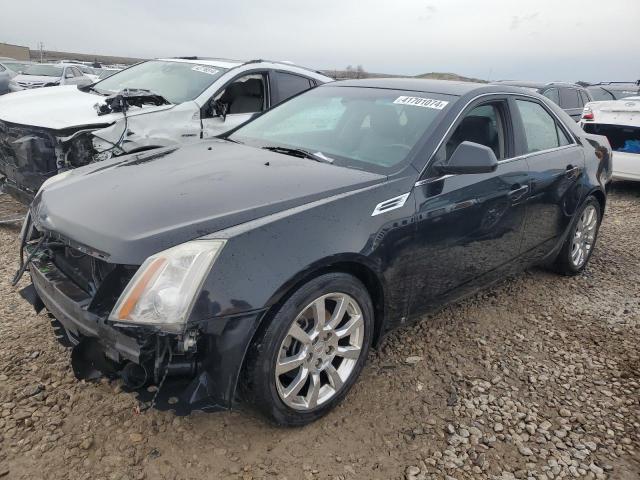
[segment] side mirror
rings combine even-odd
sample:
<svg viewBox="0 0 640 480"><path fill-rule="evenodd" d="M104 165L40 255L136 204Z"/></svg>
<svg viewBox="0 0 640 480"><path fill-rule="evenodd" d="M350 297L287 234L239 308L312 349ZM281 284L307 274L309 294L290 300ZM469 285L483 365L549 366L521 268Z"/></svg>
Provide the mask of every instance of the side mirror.
<svg viewBox="0 0 640 480"><path fill-rule="evenodd" d="M212 101L212 112L214 117L221 117L223 122L226 120L226 116L230 105L226 103L219 100Z"/></svg>
<svg viewBox="0 0 640 480"><path fill-rule="evenodd" d="M488 147L474 142L464 141L456 149L446 165L437 165L437 171L441 174L472 174L489 173L495 171L498 165L498 161L492 149Z"/></svg>

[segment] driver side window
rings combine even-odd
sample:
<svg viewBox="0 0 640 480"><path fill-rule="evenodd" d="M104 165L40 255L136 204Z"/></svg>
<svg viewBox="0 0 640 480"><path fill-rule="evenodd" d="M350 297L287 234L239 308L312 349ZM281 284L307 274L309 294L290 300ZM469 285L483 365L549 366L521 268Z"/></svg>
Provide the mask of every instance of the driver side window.
<svg viewBox="0 0 640 480"><path fill-rule="evenodd" d="M453 153L462 142L467 141L477 143L492 148L498 160L506 159L506 143L504 110L505 106L504 102L492 102L475 107L464 116L448 139L440 148L436 154L435 164L447 164Z"/></svg>
<svg viewBox="0 0 640 480"><path fill-rule="evenodd" d="M226 115L239 114L244 114L261 112L266 109L266 86L265 75L261 73L254 73L242 76L234 80L221 91L213 97L209 111L206 116L211 117L215 115L214 108L226 107Z"/></svg>

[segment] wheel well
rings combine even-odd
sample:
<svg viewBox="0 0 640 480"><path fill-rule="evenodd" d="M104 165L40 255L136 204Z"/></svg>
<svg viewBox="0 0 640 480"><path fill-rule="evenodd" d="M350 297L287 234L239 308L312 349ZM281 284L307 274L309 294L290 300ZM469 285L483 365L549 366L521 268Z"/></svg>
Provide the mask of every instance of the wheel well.
<svg viewBox="0 0 640 480"><path fill-rule="evenodd" d="M598 190L593 190L590 195L594 197L598 202L600 204L600 208L601 210L600 214L603 215L604 213L606 202L606 197L604 193L602 191Z"/></svg>
<svg viewBox="0 0 640 480"><path fill-rule="evenodd" d="M373 342L376 343L381 333L384 315L384 291L381 282L373 271L368 267L363 264L352 261L342 261L312 271L299 278L291 285L287 289L273 305L269 309L261 322L261 327L257 333L261 333L260 330L266 326L275 313L286 300L301 286L315 278L328 273L344 273L352 275L362 282L369 294L371 298L374 310L374 329Z"/></svg>
<svg viewBox="0 0 640 480"><path fill-rule="evenodd" d="M362 282L371 297L374 310L374 324L373 345L376 345L382 336L385 306L384 301L384 288L376 275L369 267L357 262L348 261L339 262L314 270L303 276L290 286L266 312L251 340L251 346L255 345L263 335L266 329L277 311L296 290L306 283L315 278L328 273L346 273L352 275ZM243 360L241 369L240 378L246 378L246 364L252 348L250 347ZM241 385L237 384L236 389L236 395Z"/></svg>

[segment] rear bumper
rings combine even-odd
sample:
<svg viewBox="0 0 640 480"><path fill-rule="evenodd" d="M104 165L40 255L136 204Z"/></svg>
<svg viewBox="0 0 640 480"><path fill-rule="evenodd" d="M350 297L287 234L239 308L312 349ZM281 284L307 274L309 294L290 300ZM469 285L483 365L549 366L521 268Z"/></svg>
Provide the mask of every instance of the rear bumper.
<svg viewBox="0 0 640 480"><path fill-rule="evenodd" d="M211 411L232 408L236 397L236 390L245 356L265 311L256 311L231 316L214 318L193 326L190 331L197 334L197 350L187 353L180 350L182 336L154 331L143 327L122 328L110 324L106 319L89 311L91 297L72 282L51 262L35 260L30 265L31 278L36 295L22 295L37 307L44 305L57 321L59 340L74 347L73 362L84 362L84 366L73 364L77 376L79 370L96 369L106 376L116 376L124 372L129 364L141 365L149 374L150 381L143 385L156 384L166 375L166 379L157 397L155 406L160 409L172 410L179 414L186 414L193 410ZM141 400L148 401L152 395L144 388L136 389ZM91 358L75 355L77 351L92 350ZM95 354L96 349L101 358L96 359ZM172 350L168 355L165 348Z"/></svg>

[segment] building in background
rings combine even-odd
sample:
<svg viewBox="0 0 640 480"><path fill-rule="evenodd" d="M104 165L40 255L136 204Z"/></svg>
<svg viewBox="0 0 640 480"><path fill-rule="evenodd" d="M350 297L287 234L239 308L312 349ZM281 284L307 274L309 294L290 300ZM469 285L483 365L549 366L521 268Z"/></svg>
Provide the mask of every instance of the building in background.
<svg viewBox="0 0 640 480"><path fill-rule="evenodd" d="M28 61L31 59L30 55L30 51L29 47L10 44L4 43L0 43L0 57L5 57L12 58L18 60L23 60Z"/></svg>

